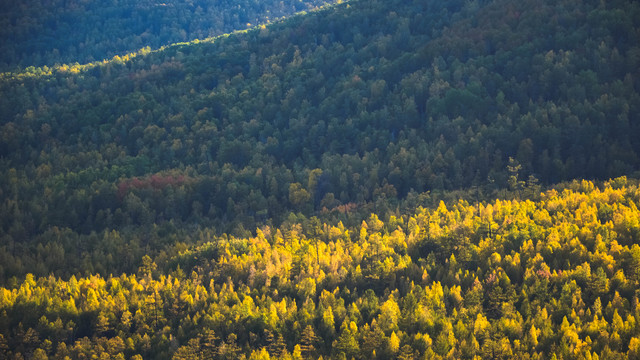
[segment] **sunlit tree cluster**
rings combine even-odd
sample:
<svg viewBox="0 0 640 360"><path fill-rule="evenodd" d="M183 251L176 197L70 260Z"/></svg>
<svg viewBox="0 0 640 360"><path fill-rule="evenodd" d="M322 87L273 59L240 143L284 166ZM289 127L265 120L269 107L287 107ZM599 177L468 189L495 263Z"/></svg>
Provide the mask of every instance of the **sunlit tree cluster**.
<svg viewBox="0 0 640 360"><path fill-rule="evenodd" d="M313 218L278 229L264 227L248 238L223 236L198 246L187 248L159 265L147 255L136 273L105 277L93 275L64 279L53 276L36 278L30 274L13 286L0 289L0 331L3 356L10 358L81 358L85 357L126 358L288 359L347 358L366 359L461 358L580 359L637 357L640 335L638 303L640 274L639 215L640 188L621 177L598 187L587 181L575 182L562 189L545 191L538 200L501 200L478 204L461 201L382 220L373 214L359 226L349 230L341 224L324 224Z"/></svg>

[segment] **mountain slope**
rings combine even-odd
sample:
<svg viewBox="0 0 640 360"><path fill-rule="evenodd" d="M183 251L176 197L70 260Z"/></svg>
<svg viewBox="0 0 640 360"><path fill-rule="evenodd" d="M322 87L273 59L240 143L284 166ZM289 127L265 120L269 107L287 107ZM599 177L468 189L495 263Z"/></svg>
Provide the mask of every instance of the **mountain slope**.
<svg viewBox="0 0 640 360"><path fill-rule="evenodd" d="M63 65L0 75L0 358L128 358L189 359L636 358L640 354L640 191L636 181L623 176L604 182L578 179L541 193L541 186L579 177L605 179L619 175L638 176L640 95L640 5L634 1L354 1L229 36L145 51L87 65Z"/></svg>
<svg viewBox="0 0 640 360"><path fill-rule="evenodd" d="M133 52L145 47L157 48L174 43L206 38L277 20L282 17L324 5L324 1L218 1L202 0L188 1L172 0L163 2L122 0L106 1L89 0L85 1L63 0L47 1L35 0L16 2L5 1L0 6L0 37L3 41L0 47L0 71L17 67L40 66L74 62L85 63Z"/></svg>
<svg viewBox="0 0 640 360"><path fill-rule="evenodd" d="M3 179L2 234L8 246L29 249L49 241L52 227L73 233L69 246L78 242L91 254L99 242L92 235L108 239L111 230L121 230L140 256L146 244L155 252L174 242L168 233L187 232L202 226L239 234L267 222L281 223L293 212L323 216L353 224L371 210L384 214L403 206L430 205L429 193L475 186L475 196L491 198L503 187L521 193L524 178L534 187L536 178L546 184L574 178L602 178L636 174L638 163L640 99L638 95L638 3L621 1L614 4L523 1L450 2L417 1L358 1L204 43L174 46L155 52L84 66L39 69L19 74L5 74L0 85L0 110L3 114L0 151ZM149 232L164 234L149 238Z"/></svg>
<svg viewBox="0 0 640 360"><path fill-rule="evenodd" d="M497 201L476 205L461 201L381 221L375 214L354 229L311 221L287 225L278 229L266 227L249 238L211 237L205 244L182 251L160 267L146 256L137 273L103 277L94 275L63 279L52 277L35 278L31 275L8 288L0 286L0 353L7 358L19 354L78 358L96 356L108 358L205 359L347 359L458 359L479 357L488 359L631 358L638 355L640 334L638 296L640 275L639 216L640 187L620 177L599 187L586 180L565 185L565 190L544 192L539 201Z"/></svg>

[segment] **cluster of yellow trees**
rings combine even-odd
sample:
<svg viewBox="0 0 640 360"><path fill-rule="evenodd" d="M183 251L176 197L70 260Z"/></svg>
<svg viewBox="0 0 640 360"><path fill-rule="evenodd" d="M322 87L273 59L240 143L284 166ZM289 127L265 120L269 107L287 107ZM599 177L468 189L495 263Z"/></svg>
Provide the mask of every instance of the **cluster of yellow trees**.
<svg viewBox="0 0 640 360"><path fill-rule="evenodd" d="M341 224L326 224L314 217L279 229L264 227L248 238L218 237L215 241L187 249L159 265L146 255L137 274L62 278L28 276L14 286L0 288L0 357L14 359L116 358L299 359L471 359L475 358L560 359L640 358L640 309L638 305L640 273L639 218L640 187L621 177L599 186L585 180L541 193L536 200L499 200L486 204L461 201L382 220L372 214L360 227L348 229Z"/></svg>

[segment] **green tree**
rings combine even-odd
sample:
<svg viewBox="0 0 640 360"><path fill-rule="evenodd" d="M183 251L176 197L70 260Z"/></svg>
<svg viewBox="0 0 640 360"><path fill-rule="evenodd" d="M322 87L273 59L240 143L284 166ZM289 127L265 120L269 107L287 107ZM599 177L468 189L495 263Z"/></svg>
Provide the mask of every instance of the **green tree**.
<svg viewBox="0 0 640 360"><path fill-rule="evenodd" d="M507 166L508 176L508 185L510 190L516 193L519 197L525 185L524 181L519 180L519 173L522 168L521 164L516 160L509 156L509 161Z"/></svg>
<svg viewBox="0 0 640 360"><path fill-rule="evenodd" d="M297 183L291 183L289 187L289 202L297 209L301 209L308 204L311 196L306 189L302 188L301 184Z"/></svg>
<svg viewBox="0 0 640 360"><path fill-rule="evenodd" d="M357 332L358 330L356 324L352 321L347 324L347 320L345 320L342 325L340 334L337 340L334 341L333 347L335 354L342 354L347 358L351 358L357 356L360 350L358 342L356 338Z"/></svg>

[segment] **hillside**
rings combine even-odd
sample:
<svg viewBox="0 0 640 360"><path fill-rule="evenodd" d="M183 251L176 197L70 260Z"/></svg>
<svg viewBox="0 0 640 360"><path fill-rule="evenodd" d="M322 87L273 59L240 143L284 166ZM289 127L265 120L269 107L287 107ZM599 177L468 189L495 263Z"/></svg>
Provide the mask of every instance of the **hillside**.
<svg viewBox="0 0 640 360"><path fill-rule="evenodd" d="M638 3L622 1L614 6L588 2L569 6L565 1L513 3L505 0L471 3L416 0L355 2L293 18L271 26L199 43L174 46L83 66L68 66L5 74L0 82L0 161L2 200L0 233L6 247L32 253L35 246L51 242L51 228L70 233L67 253L78 247L91 253L97 240L116 230L137 245L151 243L151 252L172 243L167 234L156 241L139 238L157 225L174 234L200 225L240 235L265 223L280 224L293 212L311 216L326 212L333 220L356 224L371 211L385 216L395 209L435 204L443 190L474 188L472 196L492 200L504 187L520 193L524 181L546 185L575 178L600 179L637 174L640 125ZM140 259L142 250L133 252Z"/></svg>
<svg viewBox="0 0 640 360"><path fill-rule="evenodd" d="M307 11L328 3L316 0L295 1L287 0L282 1L230 0L219 1L203 0L169 0L165 1L129 0L100 1L96 0L23 0L19 1L3 1L0 6L0 71L12 70L17 67L42 66L70 63L86 63L111 58L116 55L124 55L146 47L154 49L174 43L207 38L266 23L303 11Z"/></svg>
<svg viewBox="0 0 640 360"><path fill-rule="evenodd" d="M491 359L633 359L640 355L640 314L638 304L640 273L640 249L638 245L640 188L621 177L598 187L588 181L569 183L564 190L544 192L539 201L497 201L486 204L453 203L382 221L374 214L354 230L313 220L277 229L266 227L250 238L202 236L210 241L172 256L162 268L146 256L136 274L61 278L27 276L25 280L0 290L0 354L6 357L20 353L40 359L43 355L74 358L227 359L345 359L470 359L476 357Z"/></svg>
<svg viewBox="0 0 640 360"><path fill-rule="evenodd" d="M508 0L445 1L427 0L355 0L231 34L140 51L86 64L66 64L0 73L0 304L0 356L23 358L192 358L196 352L207 358L405 358L637 358L640 353L638 301L638 233L640 130L640 4L634 1Z"/></svg>

